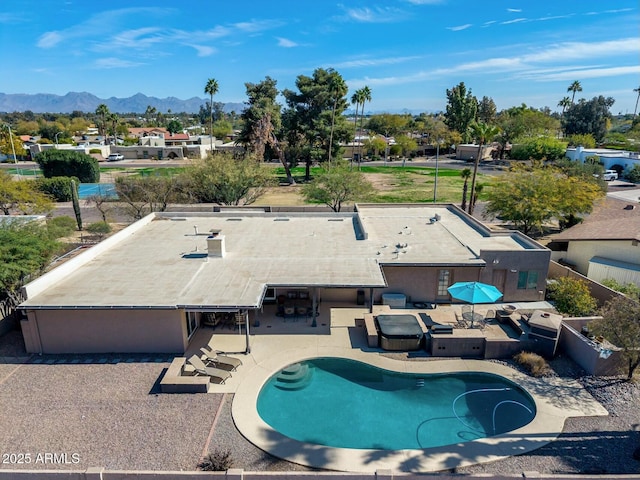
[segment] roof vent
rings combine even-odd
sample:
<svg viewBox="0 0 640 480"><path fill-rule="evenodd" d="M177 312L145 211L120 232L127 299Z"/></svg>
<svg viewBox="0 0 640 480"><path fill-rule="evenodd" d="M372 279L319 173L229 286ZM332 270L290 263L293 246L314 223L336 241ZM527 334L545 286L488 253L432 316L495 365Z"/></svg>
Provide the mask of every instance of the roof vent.
<svg viewBox="0 0 640 480"><path fill-rule="evenodd" d="M215 230L215 229L211 231L211 234L207 237L208 257L223 257L225 254L225 246L224 235L222 235L220 230Z"/></svg>

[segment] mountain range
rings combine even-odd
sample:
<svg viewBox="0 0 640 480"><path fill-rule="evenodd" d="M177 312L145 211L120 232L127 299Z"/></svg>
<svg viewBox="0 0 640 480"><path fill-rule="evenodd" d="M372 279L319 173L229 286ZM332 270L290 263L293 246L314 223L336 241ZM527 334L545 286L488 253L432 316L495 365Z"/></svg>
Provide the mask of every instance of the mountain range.
<svg viewBox="0 0 640 480"><path fill-rule="evenodd" d="M70 92L63 96L43 93L35 94L8 94L0 93L0 112L16 112L31 111L35 113L70 113L74 111L89 112L94 112L99 104L105 104L112 113L144 113L149 105L159 112L166 112L170 110L175 113L197 113L201 106L206 106L208 99L194 97L184 100L174 97L160 98L147 96L141 93L125 98L111 97L107 99L102 99L88 92ZM224 103L224 112L241 112L246 106L242 103Z"/></svg>

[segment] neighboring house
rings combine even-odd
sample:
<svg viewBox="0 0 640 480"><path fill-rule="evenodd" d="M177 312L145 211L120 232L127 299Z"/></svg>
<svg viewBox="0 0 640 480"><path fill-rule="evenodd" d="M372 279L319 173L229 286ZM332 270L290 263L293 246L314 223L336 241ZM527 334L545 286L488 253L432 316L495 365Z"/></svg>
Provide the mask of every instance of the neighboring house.
<svg viewBox="0 0 640 480"><path fill-rule="evenodd" d="M478 157L479 145L473 144L459 144L456 149L456 158L460 160L466 160L471 161ZM492 144L482 145L482 154L480 160L488 160L492 159L492 153L496 146Z"/></svg>
<svg viewBox="0 0 640 480"><path fill-rule="evenodd" d="M597 205L592 214L585 218L583 222L551 237L553 241L548 245L552 252L552 259L570 267L591 279L599 282L610 277L621 283L634 283L640 287L640 205L608 197Z"/></svg>
<svg viewBox="0 0 640 480"><path fill-rule="evenodd" d="M612 169L613 166L620 166L624 170L629 170L635 165L640 163L640 154L638 153L608 149L594 148L592 149L580 146L576 147L569 147L566 151L566 157L572 160L578 160L583 163L589 157L597 157L599 162L602 164L605 170Z"/></svg>
<svg viewBox="0 0 640 480"><path fill-rule="evenodd" d="M369 204L357 205L353 212L338 213L291 208L236 208L210 213L153 213L23 287L26 300L20 307L24 314L21 324L28 353L94 352L184 352L197 328L208 313L233 312L253 321L259 317L263 304L293 289L306 291L312 302L341 302L345 307L383 302L383 294L402 295L414 302L452 303L447 288L456 281L480 281L495 285L503 294L503 302L543 301L551 251L515 230L494 232L453 205Z"/></svg>

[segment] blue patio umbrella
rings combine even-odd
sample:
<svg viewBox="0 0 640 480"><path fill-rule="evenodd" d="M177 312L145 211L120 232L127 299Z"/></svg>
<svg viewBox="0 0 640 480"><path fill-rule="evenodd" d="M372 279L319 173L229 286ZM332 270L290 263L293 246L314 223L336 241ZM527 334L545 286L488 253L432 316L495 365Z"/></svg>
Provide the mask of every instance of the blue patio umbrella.
<svg viewBox="0 0 640 480"><path fill-rule="evenodd" d="M478 282L457 282L450 286L447 290L453 298L464 301L473 305L472 315L473 315L475 304L484 303L493 303L504 295L494 286Z"/></svg>

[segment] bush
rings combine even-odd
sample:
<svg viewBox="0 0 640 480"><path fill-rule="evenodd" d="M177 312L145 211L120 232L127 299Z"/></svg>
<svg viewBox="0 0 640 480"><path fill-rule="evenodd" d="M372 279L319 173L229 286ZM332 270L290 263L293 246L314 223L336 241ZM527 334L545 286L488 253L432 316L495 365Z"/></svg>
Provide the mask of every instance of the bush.
<svg viewBox="0 0 640 480"><path fill-rule="evenodd" d="M91 154L102 154L102 150L98 148L93 148L89 150L90 155Z"/></svg>
<svg viewBox="0 0 640 480"><path fill-rule="evenodd" d="M231 456L231 452L228 450L220 450L216 449L205 458L202 462L198 464L198 468L204 471L225 471L233 467L233 460Z"/></svg>
<svg viewBox="0 0 640 480"><path fill-rule="evenodd" d="M527 139L513 146L510 155L511 158L517 160L546 160L550 161L562 159L565 155L566 151L566 143L554 138L546 137L539 137L541 138Z"/></svg>
<svg viewBox="0 0 640 480"><path fill-rule="evenodd" d="M624 171L624 177L631 182L636 183L640 183L640 165L636 164L631 168Z"/></svg>
<svg viewBox="0 0 640 480"><path fill-rule="evenodd" d="M561 277L556 279L548 285L548 290L550 297L555 303L556 309L565 315L578 317L592 315L595 311L597 307L597 302L591 295L587 283L583 280L566 277Z"/></svg>
<svg viewBox="0 0 640 480"><path fill-rule="evenodd" d="M550 374L551 370L545 359L539 355L535 353L523 351L515 355L514 359L518 364L522 366L534 377L542 377Z"/></svg>
<svg viewBox="0 0 640 480"><path fill-rule="evenodd" d="M112 231L112 229L108 222L101 221L99 222L91 223L84 229L88 232L102 237Z"/></svg>
<svg viewBox="0 0 640 480"><path fill-rule="evenodd" d="M59 216L47 220L47 230L49 234L52 238L59 238L66 237L72 234L76 229L76 221L72 218L68 216Z"/></svg>
<svg viewBox="0 0 640 480"><path fill-rule="evenodd" d="M71 182L72 178L59 176L61 177L45 178L39 178L35 180L35 184L38 190L53 197L56 202L65 202L72 201L72 184ZM76 185L80 181L76 178L72 179L76 181Z"/></svg>
<svg viewBox="0 0 640 480"><path fill-rule="evenodd" d="M94 158L82 152L65 150L51 149L53 150L46 150L36 155L35 160L39 165L44 177L48 178L64 176L69 177L77 177L81 183L98 183L100 178L100 173L98 161Z"/></svg>

